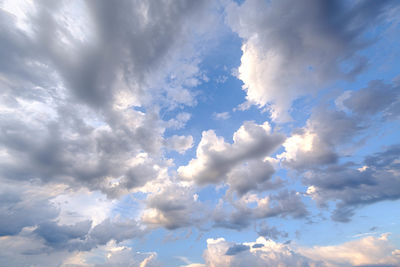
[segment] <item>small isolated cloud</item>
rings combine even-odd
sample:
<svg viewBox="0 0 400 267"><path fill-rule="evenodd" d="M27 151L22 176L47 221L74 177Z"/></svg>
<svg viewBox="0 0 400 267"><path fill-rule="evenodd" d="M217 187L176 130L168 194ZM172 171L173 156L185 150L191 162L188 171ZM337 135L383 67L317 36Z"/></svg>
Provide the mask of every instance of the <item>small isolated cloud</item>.
<svg viewBox="0 0 400 267"><path fill-rule="evenodd" d="M230 118L230 116L229 112L223 112L219 113L213 113L213 117L218 120L226 120Z"/></svg>

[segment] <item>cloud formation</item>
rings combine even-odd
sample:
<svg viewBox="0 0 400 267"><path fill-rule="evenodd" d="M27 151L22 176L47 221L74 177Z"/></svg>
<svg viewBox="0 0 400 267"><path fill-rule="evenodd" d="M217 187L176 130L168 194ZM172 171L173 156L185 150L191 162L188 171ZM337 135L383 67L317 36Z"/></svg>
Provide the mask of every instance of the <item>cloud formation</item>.
<svg viewBox="0 0 400 267"><path fill-rule="evenodd" d="M381 1L372 3L368 1L360 1L349 6L345 1L323 2L316 0L292 1L275 1L249 0L239 5L232 2L227 9L227 22L236 33L243 39L241 64L238 70L238 78L244 82L243 89L247 92L246 100L261 107L269 106L273 120L286 121L290 119L288 112L293 100L306 94L315 92L329 82L335 79L350 79L361 72L366 66L367 60L358 52L370 44L361 38L364 33L376 25L390 8L393 1Z"/></svg>
<svg viewBox="0 0 400 267"><path fill-rule="evenodd" d="M213 184L217 184L221 182L227 182L231 188L241 194L258 188L263 183L269 180L274 171L272 165L264 158L273 152L284 141L284 136L277 133L273 133L268 122L259 125L250 121L245 123L233 134L233 144L227 143L222 137L218 137L213 130L205 131L202 134L202 138L196 150L196 158L191 160L188 165L179 167L178 170L178 176L183 180L192 181L200 185Z"/></svg>
<svg viewBox="0 0 400 267"><path fill-rule="evenodd" d="M358 168L354 163L350 163L343 165L334 165L331 167L318 169L308 172L305 176L305 182L308 186L307 192L317 203L324 204L330 200L334 200L338 201L332 217L335 221L348 222L353 214L356 207L387 200L395 200L400 198L399 190L400 186L400 181L398 157L400 156L400 146L397 144L386 148L383 152L379 152L366 157L363 162L362 166Z"/></svg>
<svg viewBox="0 0 400 267"><path fill-rule="evenodd" d="M382 235L378 237L371 236L341 244L334 246L304 247L295 245L290 245L282 244L260 237L254 242L249 242L241 244L234 244L227 241L223 238L207 240L207 248L204 253L205 264L199 266L209 267L220 266L243 266L247 265L256 266L288 266L333 267L358 266L397 266L400 262L399 252L388 239L388 235ZM187 267L196 265L187 265Z"/></svg>

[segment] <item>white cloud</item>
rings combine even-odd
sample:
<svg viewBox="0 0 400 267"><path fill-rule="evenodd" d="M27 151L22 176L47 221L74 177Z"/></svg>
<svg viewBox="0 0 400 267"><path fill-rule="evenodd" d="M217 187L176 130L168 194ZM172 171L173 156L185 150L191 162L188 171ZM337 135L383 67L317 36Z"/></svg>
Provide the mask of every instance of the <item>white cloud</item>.
<svg viewBox="0 0 400 267"><path fill-rule="evenodd" d="M201 203L197 201L197 197L192 188L181 186L176 184L172 184L164 187L158 191L148 195L146 201L146 208L142 213L140 221L151 228L156 227L164 227L171 230L182 227L197 225L207 219L205 215L204 208Z"/></svg>
<svg viewBox="0 0 400 267"><path fill-rule="evenodd" d="M364 265L378 266L397 266L400 262L399 251L388 239L388 235L383 235L379 237L368 237L333 246L325 246L305 247L297 245L292 245L282 244L260 237L254 242L246 242L242 244L237 244L227 241L223 238L207 240L207 248L204 253L205 264L200 266L214 267L221 266L227 267L242 266L272 266L289 267L293 266L328 267L340 267ZM232 249L239 246L243 247L243 249ZM229 251L233 253L226 253Z"/></svg>
<svg viewBox="0 0 400 267"><path fill-rule="evenodd" d="M366 60L357 53L367 44L360 39L361 34L369 29L372 21L376 21L388 9L386 3L380 2L370 6L365 2L349 5L343 1L329 2L323 2L316 0L292 1L274 1L248 0L240 5L232 2L227 8L227 22L236 33L243 39L241 64L239 68L237 77L243 81L243 88L246 92L248 101L261 107L269 107L273 119L277 121L286 121L290 119L288 112L291 106L292 101L299 97L316 91L334 79L348 79L353 77L365 67ZM344 72L341 63L350 67Z"/></svg>
<svg viewBox="0 0 400 267"><path fill-rule="evenodd" d="M363 125L364 123L357 118L348 115L342 111L330 110L323 108L319 108L314 110L311 116L306 122L306 126L293 132L291 136L285 140L283 144L285 151L276 157L282 159L284 163L291 167L299 170L303 170L312 167L317 167L322 165L335 163L339 156L336 148L345 144L350 141L365 128Z"/></svg>
<svg viewBox="0 0 400 267"><path fill-rule="evenodd" d="M181 136L173 135L172 137L168 138L165 141L167 149L168 148L176 151L182 154L187 150L193 147L193 137L191 136Z"/></svg>
<svg viewBox="0 0 400 267"><path fill-rule="evenodd" d="M229 112L223 112L219 113L213 113L214 118L218 120L226 120L230 118L230 116Z"/></svg>
<svg viewBox="0 0 400 267"><path fill-rule="evenodd" d="M233 144L227 143L222 137L218 137L213 130L206 131L202 133L202 138L196 150L196 158L191 160L188 165L179 167L178 170L178 175L181 179L195 182L201 185L212 183L228 182L232 187L233 190L237 190L243 193L257 188L257 184L262 183L269 179L273 172L273 168L269 162L261 160L274 151L283 141L284 137L277 133L273 133L268 122L258 125L253 122L246 122L233 134ZM249 172L253 174L258 173L254 177L250 174L245 176L252 176L253 182L247 187L240 180L246 177L239 178L239 174L245 174ZM256 170L250 169L250 166L260 168Z"/></svg>

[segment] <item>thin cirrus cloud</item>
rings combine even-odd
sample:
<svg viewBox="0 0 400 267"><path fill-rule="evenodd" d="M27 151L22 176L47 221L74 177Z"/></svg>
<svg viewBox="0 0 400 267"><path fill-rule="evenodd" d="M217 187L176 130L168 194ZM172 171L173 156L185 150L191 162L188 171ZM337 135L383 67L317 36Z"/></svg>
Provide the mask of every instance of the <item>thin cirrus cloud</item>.
<svg viewBox="0 0 400 267"><path fill-rule="evenodd" d="M399 65L398 46L399 4L395 1L248 0L244 1L141 0L105 1L5 1L0 2L0 266L179 266L183 264L190 266L397 266L400 262L396 226L398 214L388 210L400 200L398 121L400 112ZM365 214L365 206L372 214ZM377 232L369 233L372 226ZM359 239L348 238L367 235Z"/></svg>

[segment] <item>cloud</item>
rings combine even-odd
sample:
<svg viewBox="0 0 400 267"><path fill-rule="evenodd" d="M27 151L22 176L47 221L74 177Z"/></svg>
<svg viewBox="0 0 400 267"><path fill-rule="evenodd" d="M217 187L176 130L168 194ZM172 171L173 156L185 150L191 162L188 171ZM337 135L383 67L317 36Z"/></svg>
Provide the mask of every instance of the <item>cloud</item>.
<svg viewBox="0 0 400 267"><path fill-rule="evenodd" d="M334 246L315 246L311 248L301 247L298 250L301 254L316 260L324 262L329 266L361 266L365 265L378 266L397 266L400 262L400 258L398 255L398 249L389 241L387 233L377 237L369 236L364 238L348 242Z"/></svg>
<svg viewBox="0 0 400 267"><path fill-rule="evenodd" d="M379 21L391 7L394 1L380 1L372 4L368 1L360 1L351 5L345 1L323 2L317 0L291 1L275 1L249 0L239 5L233 2L227 6L227 24L243 39L241 64L238 70L238 78L244 82L243 88L246 92L248 101L261 107L269 106L273 120L286 121L291 118L288 114L292 101L299 97L316 91L334 79L351 79L366 67L367 60L358 53L372 42L361 39L362 35L374 26L378 25Z"/></svg>
<svg viewBox="0 0 400 267"><path fill-rule="evenodd" d="M240 244L236 244L232 246L228 248L228 249L225 254L226 255L232 256L240 253L241 252L246 251L250 249L250 247L245 245Z"/></svg>
<svg viewBox="0 0 400 267"><path fill-rule="evenodd" d="M316 169L305 174L304 182L308 185L307 194L321 205L325 204L330 200L337 201L336 208L332 214L332 218L337 221L348 222L354 213L354 209L358 207L386 200L396 200L400 198L399 190L400 186L400 179L398 162L398 158L400 154L400 145L393 145L386 148L383 152L379 152L366 157L362 164L363 168L357 168L358 165L351 163L339 165L334 165L328 168Z"/></svg>
<svg viewBox="0 0 400 267"><path fill-rule="evenodd" d="M230 118L230 116L229 112L227 112L215 113L214 111L213 116L214 118L218 120L226 120Z"/></svg>
<svg viewBox="0 0 400 267"><path fill-rule="evenodd" d="M26 227L33 227L39 224L47 222L56 218L59 213L59 209L50 202L50 197L42 192L37 188L37 192L32 191L25 187L10 186L2 182L2 187L0 191L0 211L2 215L0 219L0 236L10 236L17 235Z"/></svg>
<svg viewBox="0 0 400 267"><path fill-rule="evenodd" d="M273 239L275 240L281 237L283 238L287 238L288 237L288 233L279 230L274 226L270 227L269 225L264 222L261 222L257 231L258 235L269 239ZM254 246L253 247L254 249Z"/></svg>
<svg viewBox="0 0 400 267"><path fill-rule="evenodd" d="M92 221L82 221L72 225L59 225L54 222L46 222L39 224L37 228L34 231L34 233L43 238L49 246L57 247L64 246L71 240L75 239L79 239L81 240L85 238L89 231L91 227Z"/></svg>
<svg viewBox="0 0 400 267"><path fill-rule="evenodd" d="M137 221L133 220L123 220L119 219L112 220L108 218L101 223L95 226L90 232L88 239L89 244L94 241L96 245L106 245L109 241L114 240L118 243L126 240L131 239L142 236L144 234L144 230L139 225Z"/></svg>
<svg viewBox="0 0 400 267"><path fill-rule="evenodd" d="M157 259L157 254L154 252L139 252L129 247L116 245L115 242L110 242L109 244L95 248L90 251L77 251L74 249L70 251L58 249L59 250L50 250L46 248L41 239L34 239L35 236L23 234L25 235L2 238L2 242L0 242L0 264L6 266L25 266L29 265L48 266L74 266L78 267L98 266L104 267L119 266L146 267L159 266L160 264Z"/></svg>
<svg viewBox="0 0 400 267"><path fill-rule="evenodd" d="M237 245L233 245L233 247L246 247L246 250L243 250L239 253L232 254L224 253L232 247L231 243L222 238L216 239L207 239L207 248L203 255L206 265L210 267L219 266L247 266L245 265L254 266L323 266L321 265L310 265L314 262L301 255L296 253L289 247L285 245L277 243L271 240L267 240L261 237L255 242L250 242ZM260 246L261 243L264 246Z"/></svg>
<svg viewBox="0 0 400 267"><path fill-rule="evenodd" d="M218 137L213 130L205 131L202 134L202 138L196 150L196 158L191 160L188 165L179 167L178 170L178 176L183 180L192 181L200 185L210 184L211 183L216 184L222 182L228 182L232 188L242 194L252 189L257 189L258 185L268 180L273 173L273 169L270 163L262 158L270 154L283 142L284 138L281 134L272 133L268 122L258 125L253 122L246 122L233 134L233 144L227 143L222 137ZM253 180L246 180L246 184L240 181L240 174L244 174ZM249 167L254 167L257 169L253 170ZM249 175L250 173L255 175Z"/></svg>
<svg viewBox="0 0 400 267"><path fill-rule="evenodd" d="M294 191L284 190L275 194L271 194L264 197L259 197L255 194L248 194L243 196L237 200L235 199L228 199L230 206L221 199L213 212L214 227L220 227L239 230L243 229L249 226L251 222L260 219L274 217L283 217L290 216L293 218L302 218L306 216L308 212L303 202L302 202L300 194Z"/></svg>
<svg viewBox="0 0 400 267"><path fill-rule="evenodd" d="M197 201L197 198L192 189L190 188L172 184L173 185L166 186L160 190L151 194L149 194L146 200L146 207L141 216L141 221L150 227L164 227L171 230L182 227L185 227L195 225L206 219L204 216L203 208L201 203Z"/></svg>
<svg viewBox="0 0 400 267"><path fill-rule="evenodd" d="M233 244L227 241L223 238L207 240L207 248L203 255L205 262L205 266L211 267L218 266L244 266L248 265L255 266L289 266L339 267L352 266L397 266L400 262L398 251L389 240L387 235L383 235L379 237L371 236L337 245L331 246L322 246L306 247L298 245L289 245L279 243L260 237L254 242L248 242L241 244ZM239 248L231 250L237 253L225 253L232 248Z"/></svg>
<svg viewBox="0 0 400 267"><path fill-rule="evenodd" d="M190 89L200 84L204 75L199 67L198 52L193 51L193 46L205 38L207 31L197 22L201 20L203 26L213 20L213 14L205 12L209 7L209 2L187 1L181 3L164 1L156 6L150 1L124 1L117 5L110 5L107 1L70 3L51 3L45 1L34 3L25 9L23 16L8 4L0 12L1 31L4 36L0 42L0 52L9 63L0 65L1 85L4 90L0 95L0 127L5 130L0 133L1 160L0 175L3 179L18 180L36 179L46 184L66 184L77 189L85 187L93 191L100 190L112 199L142 187L148 182L163 176L171 162L163 157L165 143L171 143L181 153L190 147L190 138L174 137L168 142L164 135L166 128L182 128L191 115L182 113L166 122L159 115L161 108L173 109L180 105L193 105L195 95ZM26 20L27 27L20 27L21 20ZM193 31L193 23L199 26Z"/></svg>
<svg viewBox="0 0 400 267"><path fill-rule="evenodd" d="M305 170L309 168L332 164L338 162L339 155L336 148L351 141L366 128L365 122L353 116L347 115L344 111L331 110L324 108L318 108L313 111L311 116L307 121L305 127L294 131L290 137L286 139L283 144L285 151L277 156L286 165L297 170Z"/></svg>
<svg viewBox="0 0 400 267"><path fill-rule="evenodd" d="M383 112L383 116L387 118L391 118L395 119L399 115L397 106L398 106L400 101L399 86L396 82L393 84L387 84L380 80L374 80L369 82L368 86L357 91L345 91L342 95L340 103L347 108L356 114L362 116L369 116L374 115L380 112Z"/></svg>
<svg viewBox="0 0 400 267"><path fill-rule="evenodd" d="M165 140L166 146L168 148L176 151L182 154L187 150L193 147L193 137L191 136L181 136L173 135L173 136Z"/></svg>

